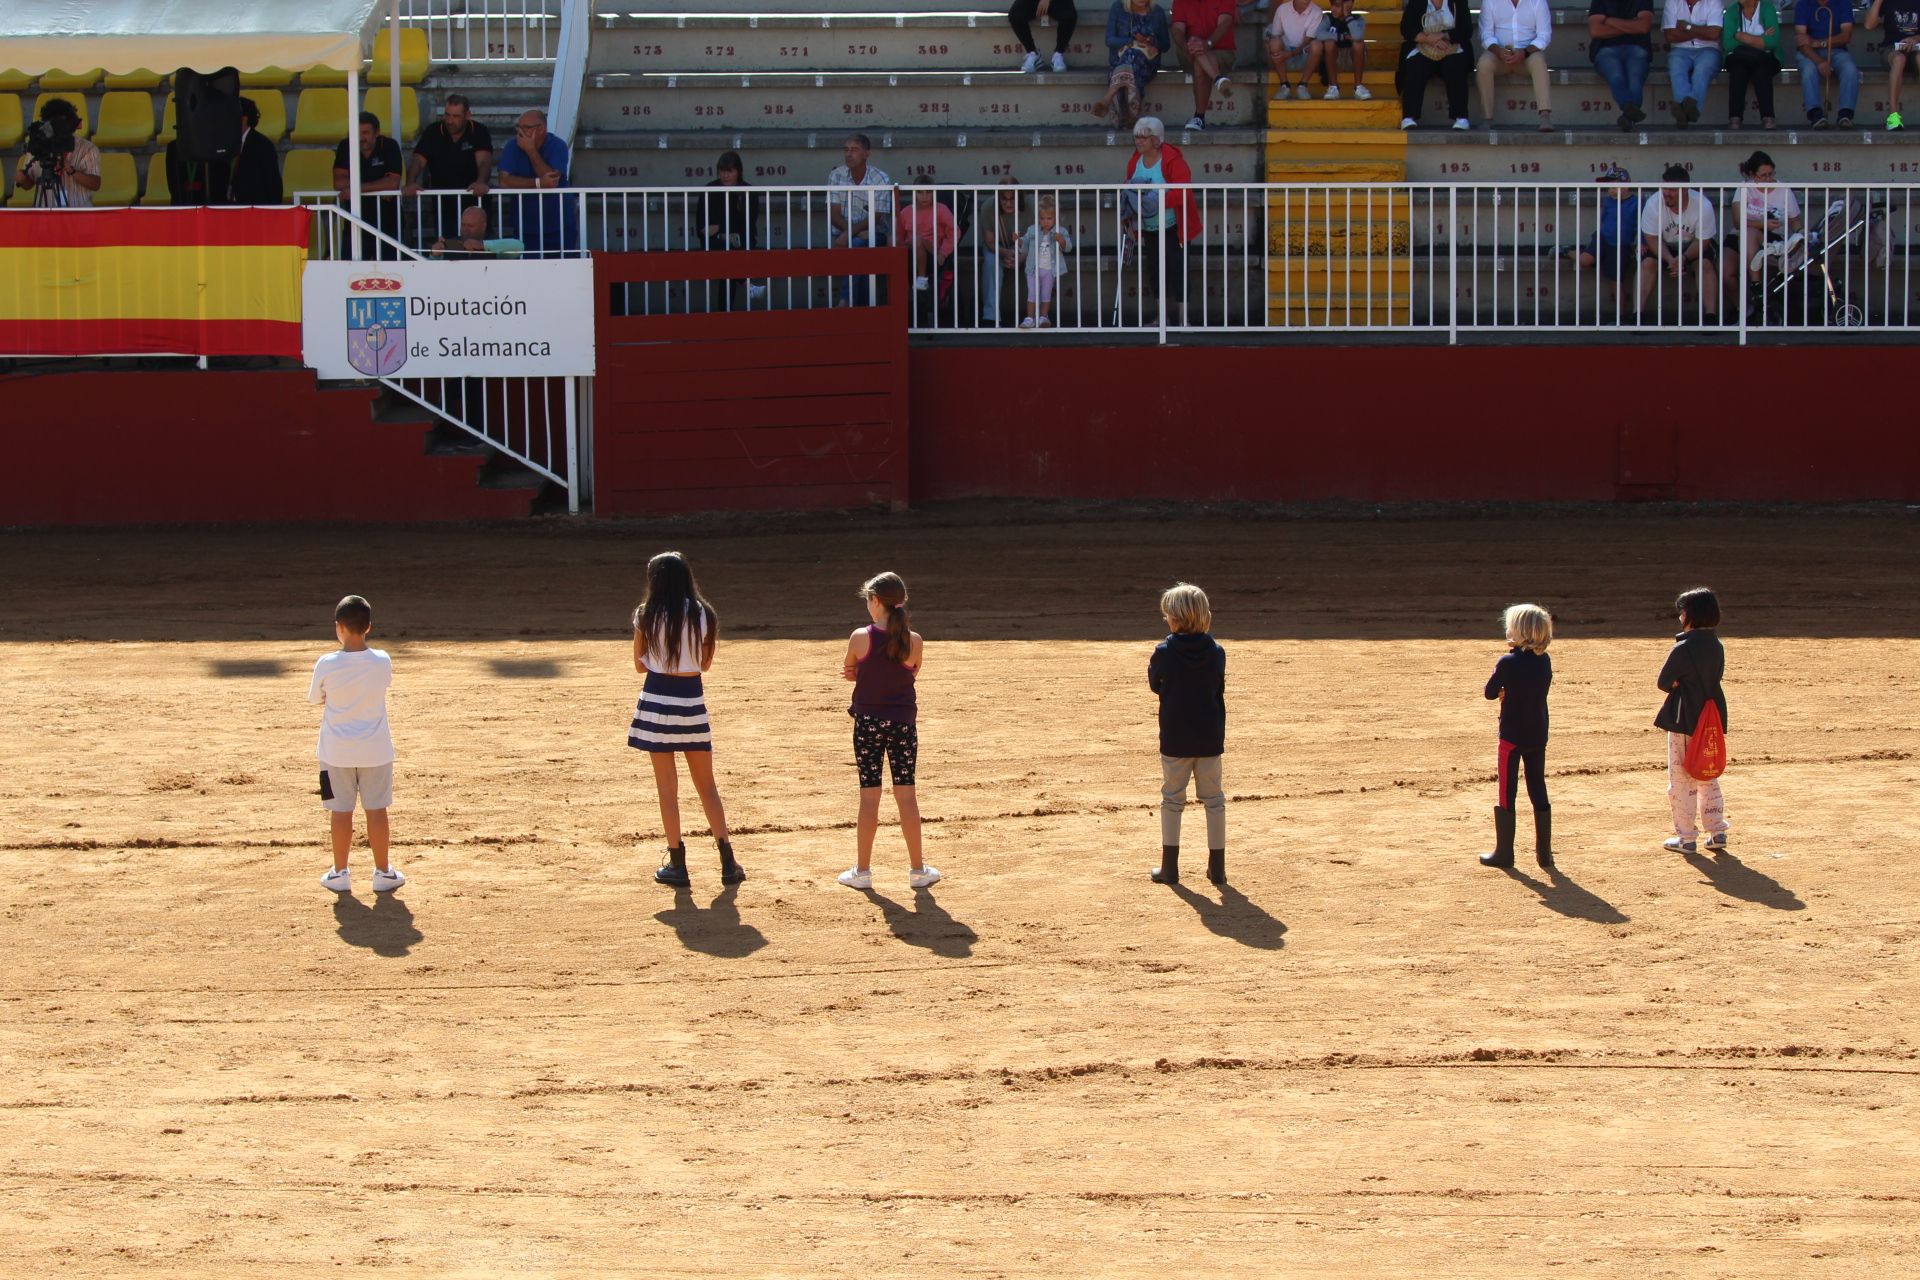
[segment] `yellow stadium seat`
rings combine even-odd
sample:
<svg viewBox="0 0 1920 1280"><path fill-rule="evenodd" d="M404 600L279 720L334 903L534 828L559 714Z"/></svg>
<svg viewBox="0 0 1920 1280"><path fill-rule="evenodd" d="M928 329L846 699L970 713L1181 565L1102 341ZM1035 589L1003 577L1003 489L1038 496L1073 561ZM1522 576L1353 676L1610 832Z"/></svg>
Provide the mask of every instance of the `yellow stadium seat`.
<svg viewBox="0 0 1920 1280"><path fill-rule="evenodd" d="M363 95L362 109L371 112L382 120L382 134L401 140L404 146L409 144L418 136L420 128L418 97L417 91L406 87L401 90L401 119L397 131L389 118L391 114L390 91L389 86L383 85Z"/></svg>
<svg viewBox="0 0 1920 1280"><path fill-rule="evenodd" d="M164 102L160 128L154 139L156 145L162 146L174 140L176 133L176 103L172 94L168 94Z"/></svg>
<svg viewBox="0 0 1920 1280"><path fill-rule="evenodd" d="M91 137L87 102L83 93L69 92L42 93L36 101L33 111L33 118L38 119L43 108L50 99L62 99L72 104L78 113L80 121L79 137Z"/></svg>
<svg viewBox="0 0 1920 1280"><path fill-rule="evenodd" d="M0 91L11 92L18 92L26 90L32 82L33 77L14 69L0 70Z"/></svg>
<svg viewBox="0 0 1920 1280"><path fill-rule="evenodd" d="M240 72L240 81L243 88L284 88L291 85L294 78L293 73L276 66L270 66L256 72Z"/></svg>
<svg viewBox="0 0 1920 1280"><path fill-rule="evenodd" d="M57 71L44 73L39 77L40 88L44 91L84 91L90 89L101 81L105 72L101 67L79 73L61 72Z"/></svg>
<svg viewBox="0 0 1920 1280"><path fill-rule="evenodd" d="M19 99L14 93L0 94L0 151L11 150L19 145L24 135L25 122Z"/></svg>
<svg viewBox="0 0 1920 1280"><path fill-rule="evenodd" d="M424 30L412 27L403 27L400 32L400 59L401 81L402 85L417 85L423 80L428 68L428 40ZM373 38L373 55L368 84L386 87L390 82L388 63L390 43L388 32L382 28Z"/></svg>
<svg viewBox="0 0 1920 1280"><path fill-rule="evenodd" d="M301 73L300 82L303 89L313 87L344 87L347 82L347 73L343 70L321 67L312 67ZM364 84L366 67L363 62L361 69L362 79Z"/></svg>
<svg viewBox="0 0 1920 1280"><path fill-rule="evenodd" d="M305 143L334 145L349 135L347 100L344 89L326 88L303 88L299 95L291 140L297 144Z"/></svg>
<svg viewBox="0 0 1920 1280"><path fill-rule="evenodd" d="M308 149L290 151L285 154L283 169L283 188L290 202L296 194L333 193L333 154L331 150Z"/></svg>
<svg viewBox="0 0 1920 1280"><path fill-rule="evenodd" d="M141 69L133 72L117 74L110 73L105 76L105 85L108 90L158 89L166 78L160 73L145 69Z"/></svg>
<svg viewBox="0 0 1920 1280"><path fill-rule="evenodd" d="M138 177L133 155L123 151L112 151L101 154L101 188L93 194L92 204L97 207L124 207L134 203L138 195Z"/></svg>
<svg viewBox="0 0 1920 1280"><path fill-rule="evenodd" d="M7 207L18 208L30 207L33 203L34 191L33 186L15 186L7 202Z"/></svg>
<svg viewBox="0 0 1920 1280"><path fill-rule="evenodd" d="M153 100L150 92L141 90L109 91L101 97L98 124L94 133L94 141L103 148L134 148L146 146L153 138L155 130Z"/></svg>
<svg viewBox="0 0 1920 1280"><path fill-rule="evenodd" d="M284 93L277 89L265 89L245 95L254 102L260 113L258 132L277 144L286 135L287 123Z"/></svg>
<svg viewBox="0 0 1920 1280"><path fill-rule="evenodd" d="M156 152L149 156L147 163L145 187L140 202L143 206L168 206L171 202L166 160L163 152Z"/></svg>

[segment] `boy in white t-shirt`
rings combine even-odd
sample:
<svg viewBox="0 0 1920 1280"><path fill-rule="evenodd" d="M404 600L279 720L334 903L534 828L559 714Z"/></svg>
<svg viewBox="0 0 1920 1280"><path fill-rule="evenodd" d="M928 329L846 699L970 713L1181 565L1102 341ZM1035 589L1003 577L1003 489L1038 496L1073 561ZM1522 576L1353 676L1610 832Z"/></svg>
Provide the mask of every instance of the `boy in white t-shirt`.
<svg viewBox="0 0 1920 1280"><path fill-rule="evenodd" d="M368 841L376 868L371 885L375 893L393 891L406 883L406 877L390 865L388 808L392 799L394 748L386 708L386 694L393 680L389 654L367 646L372 620L370 604L362 597L349 594L335 609L335 632L341 648L316 660L308 700L324 707L317 748L321 798L330 815L333 869L320 880L324 887L342 894L351 893L349 858L356 800L366 813Z"/></svg>
<svg viewBox="0 0 1920 1280"><path fill-rule="evenodd" d="M1315 70L1326 65L1328 51L1332 45L1326 13L1314 0L1290 0L1276 6L1266 33L1267 52L1277 85L1272 98L1276 101L1286 100L1294 95L1288 72L1297 70L1302 77L1297 96L1303 99L1310 97L1309 80ZM1338 97L1336 90L1328 96Z"/></svg>

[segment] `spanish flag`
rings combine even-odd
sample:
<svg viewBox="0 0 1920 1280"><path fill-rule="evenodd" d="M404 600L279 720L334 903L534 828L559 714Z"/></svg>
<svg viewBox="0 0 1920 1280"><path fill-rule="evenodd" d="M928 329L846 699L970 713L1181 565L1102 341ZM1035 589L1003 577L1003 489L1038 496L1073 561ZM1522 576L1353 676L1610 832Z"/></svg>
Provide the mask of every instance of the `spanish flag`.
<svg viewBox="0 0 1920 1280"><path fill-rule="evenodd" d="M196 208L192 209L31 210L0 212L0 355L301 355L301 288L311 213L303 208Z"/></svg>

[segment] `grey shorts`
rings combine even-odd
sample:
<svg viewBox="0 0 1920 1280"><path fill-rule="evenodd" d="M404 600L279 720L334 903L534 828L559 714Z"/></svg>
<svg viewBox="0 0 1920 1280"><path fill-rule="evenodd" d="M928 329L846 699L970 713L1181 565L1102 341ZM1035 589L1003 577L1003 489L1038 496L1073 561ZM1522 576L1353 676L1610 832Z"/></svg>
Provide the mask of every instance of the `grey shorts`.
<svg viewBox="0 0 1920 1280"><path fill-rule="evenodd" d="M1340 34L1330 13L1324 17L1321 25L1314 33L1315 40L1336 41ZM1354 12L1347 20L1347 33L1350 39L1356 41L1363 39L1365 30L1365 16Z"/></svg>
<svg viewBox="0 0 1920 1280"><path fill-rule="evenodd" d="M320 792L324 808L331 812L352 813L358 803L365 811L384 810L391 806L393 789L393 763L378 766L354 767L322 766L320 770Z"/></svg>

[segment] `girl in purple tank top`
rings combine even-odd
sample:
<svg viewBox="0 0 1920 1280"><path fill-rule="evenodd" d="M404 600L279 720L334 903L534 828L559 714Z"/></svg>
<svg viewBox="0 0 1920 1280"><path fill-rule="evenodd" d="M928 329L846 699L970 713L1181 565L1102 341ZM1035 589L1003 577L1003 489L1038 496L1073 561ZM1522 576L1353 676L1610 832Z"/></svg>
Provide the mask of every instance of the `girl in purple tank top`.
<svg viewBox="0 0 1920 1280"><path fill-rule="evenodd" d="M926 889L943 877L939 870L923 862L920 818L915 791L917 748L917 706L915 682L923 661L923 638L909 627L905 581L889 571L872 578L860 588L872 623L851 633L842 666L843 678L855 684L849 712L854 721L853 742L860 786L856 865L838 876L839 883L864 891L872 888L871 858L880 813L882 759L888 764L910 862L910 887Z"/></svg>

